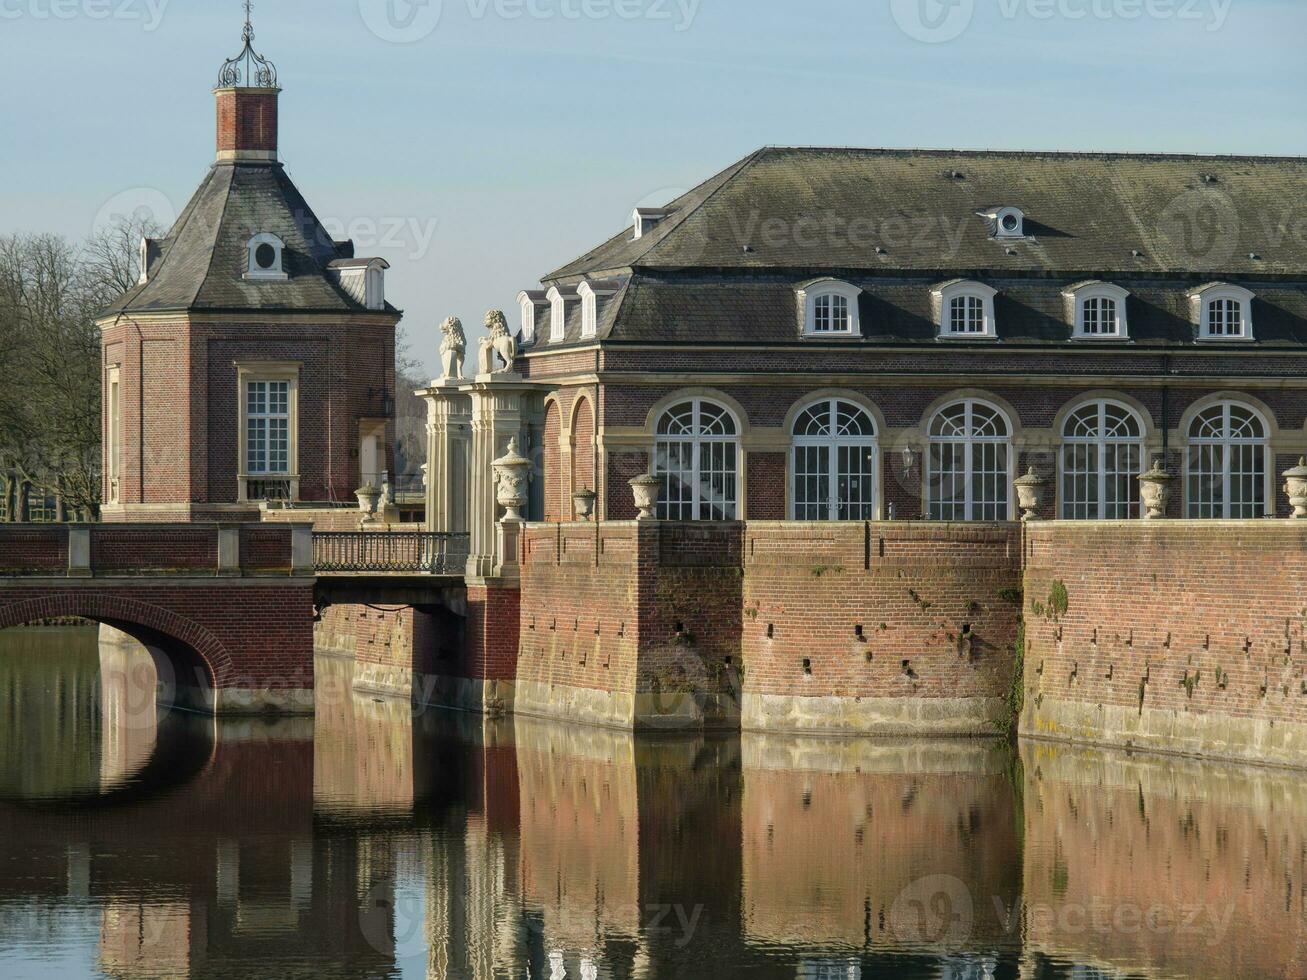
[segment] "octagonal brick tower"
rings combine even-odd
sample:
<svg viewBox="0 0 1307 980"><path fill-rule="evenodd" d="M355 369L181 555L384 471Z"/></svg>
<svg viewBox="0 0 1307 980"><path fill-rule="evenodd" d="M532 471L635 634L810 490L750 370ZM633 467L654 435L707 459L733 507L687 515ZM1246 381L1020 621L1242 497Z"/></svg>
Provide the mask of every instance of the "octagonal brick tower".
<svg viewBox="0 0 1307 980"><path fill-rule="evenodd" d="M356 488L393 470L394 342L401 313L384 300L385 260L355 257L352 242L335 242L288 176L278 156L280 90L275 66L257 53L247 13L242 52L222 65L217 88L217 159L167 235L141 241L141 280L102 314L104 453L103 518L112 521L258 520L260 501L349 502Z"/></svg>

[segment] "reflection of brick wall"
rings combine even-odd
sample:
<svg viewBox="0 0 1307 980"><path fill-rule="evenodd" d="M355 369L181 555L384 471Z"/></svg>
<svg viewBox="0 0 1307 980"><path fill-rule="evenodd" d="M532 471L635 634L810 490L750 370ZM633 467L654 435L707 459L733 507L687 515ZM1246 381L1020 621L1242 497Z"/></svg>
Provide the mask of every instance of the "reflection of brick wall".
<svg viewBox="0 0 1307 980"><path fill-rule="evenodd" d="M634 744L630 737L597 729L550 726L519 722L516 754L519 779L522 900L530 907L542 909L544 940L554 948L589 948L595 940L615 933L633 937L639 929L639 821Z"/></svg>
<svg viewBox="0 0 1307 980"><path fill-rule="evenodd" d="M1018 606L999 593L1019 586L1020 531L1012 525L936 526L898 524L773 524L750 522L746 527L743 590L743 653L746 666L745 691L758 694L860 697L1002 697L1010 685Z"/></svg>
<svg viewBox="0 0 1307 980"><path fill-rule="evenodd" d="M744 736L742 837L744 921L747 940L824 949L833 946L862 947L868 938L873 944L903 947L921 938L919 917L903 915L913 884L931 876L949 876L961 884L937 897L952 903L948 911L963 915L969 900L973 924L954 945L999 939L1004 934L993 908L996 897L1009 909L1020 895L1018 830L1011 786L998 763L1003 755L982 743L943 742L929 747L815 743L786 752L785 736ZM941 910L927 901L925 929Z"/></svg>
<svg viewBox="0 0 1307 980"><path fill-rule="evenodd" d="M1025 733L1093 739L1230 756L1300 762L1307 745L1307 624L1302 599L1307 590L1307 528L1278 522L1138 522L1114 524L1046 523L1028 528L1026 587L1027 632Z"/></svg>
<svg viewBox="0 0 1307 980"><path fill-rule="evenodd" d="M1126 756L1031 742L1023 747L1025 832L1023 890L1029 948L1064 961L1094 963L1131 974L1188 977L1299 977L1307 975L1307 954L1300 941L1303 911L1301 880L1307 841L1301 821L1286 818L1307 811L1307 788L1299 777L1267 769L1226 767L1147 755Z"/></svg>

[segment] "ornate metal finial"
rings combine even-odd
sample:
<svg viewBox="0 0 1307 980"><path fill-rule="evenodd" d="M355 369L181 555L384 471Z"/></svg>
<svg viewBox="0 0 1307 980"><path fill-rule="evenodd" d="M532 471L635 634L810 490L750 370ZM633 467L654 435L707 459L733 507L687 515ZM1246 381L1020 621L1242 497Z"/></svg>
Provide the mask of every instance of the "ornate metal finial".
<svg viewBox="0 0 1307 980"><path fill-rule="evenodd" d="M243 49L237 56L224 62L219 74L218 87L222 88L237 87L277 88L277 71L273 64L255 51L253 44L255 35L252 23L252 0L244 0L245 22L243 29Z"/></svg>

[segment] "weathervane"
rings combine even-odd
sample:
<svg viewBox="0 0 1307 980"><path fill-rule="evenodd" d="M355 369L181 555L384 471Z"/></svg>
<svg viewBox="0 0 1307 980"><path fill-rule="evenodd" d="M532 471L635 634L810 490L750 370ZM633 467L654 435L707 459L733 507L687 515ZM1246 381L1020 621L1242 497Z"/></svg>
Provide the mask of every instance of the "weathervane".
<svg viewBox="0 0 1307 980"><path fill-rule="evenodd" d="M245 22L243 29L243 49L235 58L227 60L220 71L218 84L220 88L239 87L277 88L277 71L273 64L255 51L253 44L255 35L252 23L252 0L244 0Z"/></svg>

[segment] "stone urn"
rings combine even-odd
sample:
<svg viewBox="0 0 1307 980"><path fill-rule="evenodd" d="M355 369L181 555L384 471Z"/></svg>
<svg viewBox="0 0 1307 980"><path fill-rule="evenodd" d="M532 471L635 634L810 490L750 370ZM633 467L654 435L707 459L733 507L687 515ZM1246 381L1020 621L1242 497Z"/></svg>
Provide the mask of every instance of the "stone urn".
<svg viewBox="0 0 1307 980"><path fill-rule="evenodd" d="M496 496L497 502L507 510L503 521L521 522L524 520L521 509L526 506L528 499L528 472L532 463L519 453L516 438L511 438L505 455L492 462L497 481Z"/></svg>
<svg viewBox="0 0 1307 980"><path fill-rule="evenodd" d="M1307 518L1307 456L1299 459L1298 465L1290 469L1283 474L1286 481L1284 490L1293 509L1292 514L1293 519L1302 519Z"/></svg>
<svg viewBox="0 0 1307 980"><path fill-rule="evenodd" d="M655 513L658 503L662 480L658 477L647 473L636 477L629 482L633 492L635 504L638 511L638 520L651 520L655 518Z"/></svg>
<svg viewBox="0 0 1307 980"><path fill-rule="evenodd" d="M361 512L365 515L365 521L371 521L375 519L382 495L382 490L370 483L359 488L355 491Z"/></svg>
<svg viewBox="0 0 1307 980"><path fill-rule="evenodd" d="M1154 460L1153 468L1139 477L1145 519L1164 519L1171 486L1175 477L1165 470L1162 459L1159 457Z"/></svg>
<svg viewBox="0 0 1307 980"><path fill-rule="evenodd" d="M1049 483L1048 479L1038 475L1032 465L1027 474L1013 481L1017 491L1018 505L1022 512L1021 521L1026 522L1038 520L1038 512L1043 503L1046 489Z"/></svg>
<svg viewBox="0 0 1307 980"><path fill-rule="evenodd" d="M574 510L577 520L589 522L594 513L597 496L596 492L587 488L573 494Z"/></svg>

